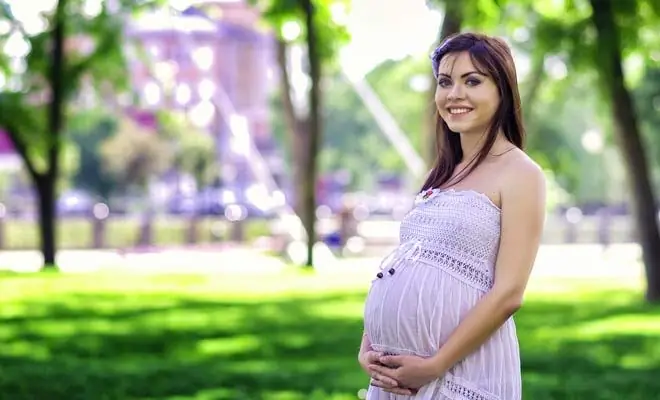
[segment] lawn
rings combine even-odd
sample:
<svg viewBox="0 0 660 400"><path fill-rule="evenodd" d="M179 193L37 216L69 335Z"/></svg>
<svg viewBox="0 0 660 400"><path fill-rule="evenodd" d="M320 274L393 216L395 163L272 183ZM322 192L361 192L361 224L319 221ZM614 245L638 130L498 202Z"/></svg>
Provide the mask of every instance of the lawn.
<svg viewBox="0 0 660 400"><path fill-rule="evenodd" d="M146 399L354 400L367 382L355 361L360 336L362 303L366 286L362 280L339 276L302 274L289 272L282 276L162 275L83 274L79 275L0 275L0 398L13 400ZM612 284L536 283L517 319L524 360L525 399L605 399L654 399L660 396L660 339L660 309L642 305L639 291L628 283L614 290Z"/></svg>

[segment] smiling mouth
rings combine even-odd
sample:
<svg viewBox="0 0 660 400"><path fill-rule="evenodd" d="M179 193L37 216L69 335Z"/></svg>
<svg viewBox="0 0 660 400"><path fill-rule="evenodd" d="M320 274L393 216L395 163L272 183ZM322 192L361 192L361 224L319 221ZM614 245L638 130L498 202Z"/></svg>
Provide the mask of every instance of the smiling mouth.
<svg viewBox="0 0 660 400"><path fill-rule="evenodd" d="M472 109L470 108L449 108L448 111L451 115L459 115L466 114L472 111Z"/></svg>

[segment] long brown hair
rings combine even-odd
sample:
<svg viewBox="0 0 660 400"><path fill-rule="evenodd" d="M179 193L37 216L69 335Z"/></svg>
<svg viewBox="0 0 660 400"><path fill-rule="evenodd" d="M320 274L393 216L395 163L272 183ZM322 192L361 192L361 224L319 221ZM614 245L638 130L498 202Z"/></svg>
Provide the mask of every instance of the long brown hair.
<svg viewBox="0 0 660 400"><path fill-rule="evenodd" d="M520 149L524 149L525 133L522 118L521 105L515 66L509 46L501 39L477 33L460 33L447 38L431 55L434 77L438 80L438 70L441 60L447 55L453 53L468 52L472 62L479 72L491 77L499 89L500 97L500 103L492 119L484 144L466 169L460 172L453 184L458 183L476 168L487 156L495 142L498 132L502 130L507 140ZM422 188L423 190L442 187L450 181L458 164L464 159L459 134L450 130L448 126L437 112L436 137L437 157L433 167Z"/></svg>

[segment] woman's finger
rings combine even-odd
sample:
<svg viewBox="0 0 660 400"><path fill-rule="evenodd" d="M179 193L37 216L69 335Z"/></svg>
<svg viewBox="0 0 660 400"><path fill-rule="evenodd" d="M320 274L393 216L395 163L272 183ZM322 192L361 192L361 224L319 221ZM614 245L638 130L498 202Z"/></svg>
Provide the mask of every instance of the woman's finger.
<svg viewBox="0 0 660 400"><path fill-rule="evenodd" d="M379 380L371 378L370 385L381 388L387 392L400 395L405 395L409 396L413 393L408 389L396 387L394 387L383 382Z"/></svg>
<svg viewBox="0 0 660 400"><path fill-rule="evenodd" d="M384 374L374 371L372 371L371 376L374 379L382 382L387 385L391 387L397 387L399 386L398 382L394 379Z"/></svg>
<svg viewBox="0 0 660 400"><path fill-rule="evenodd" d="M379 364L379 360L382 356L382 353L374 352L369 352L367 356L367 364Z"/></svg>
<svg viewBox="0 0 660 400"><path fill-rule="evenodd" d="M389 388L394 388L398 387L398 384L383 376L375 373L374 372L371 376L371 381L376 383L380 386L378 387Z"/></svg>
<svg viewBox="0 0 660 400"><path fill-rule="evenodd" d="M371 376L374 376L375 373L379 376L379 380L387 382L392 382L392 386L397 386L398 382L396 378L397 371L394 369L379 365L370 364L368 367L370 371Z"/></svg>

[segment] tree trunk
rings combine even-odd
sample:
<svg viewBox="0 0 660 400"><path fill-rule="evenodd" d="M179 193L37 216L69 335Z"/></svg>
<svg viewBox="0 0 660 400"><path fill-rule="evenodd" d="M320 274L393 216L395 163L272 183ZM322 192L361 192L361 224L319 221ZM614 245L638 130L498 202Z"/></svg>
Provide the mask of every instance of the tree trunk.
<svg viewBox="0 0 660 400"><path fill-rule="evenodd" d="M597 31L597 53L599 58L598 69L605 89L611 99L612 111L614 117L616 138L625 161L626 171L631 184L633 209L644 261L647 281L646 299L651 302L660 301L660 234L658 227L654 195L649 177L648 165L631 96L625 85L622 67L622 51L619 36L619 28L615 22L612 0L590 0L593 12L592 19Z"/></svg>
<svg viewBox="0 0 660 400"><path fill-rule="evenodd" d="M309 115L307 151L304 185L305 196L303 200L305 217L303 221L307 234L307 267L313 266L313 250L316 239L316 231L315 227L317 164L317 160L321 142L320 105L320 94L321 64L317 46L317 35L315 23L315 10L311 0L301 0L305 14L307 53L309 64L309 73L311 80L311 86L309 94Z"/></svg>
<svg viewBox="0 0 660 400"><path fill-rule="evenodd" d="M307 180L311 154L309 153L310 143L310 134L309 121L299 120L297 125L296 138L292 144L293 162L293 177L296 196L293 207L296 213L300 218L305 231L308 231L310 223L309 219L307 196L308 187Z"/></svg>
<svg viewBox="0 0 660 400"><path fill-rule="evenodd" d="M423 143L425 143L423 156L429 166L434 162L436 155L436 121L437 109L435 103L436 82L432 72L431 79L433 83L428 90L427 95L429 109L425 116L425 137ZM462 0L445 0L445 13L443 18L443 22L440 28L435 46L439 45L443 40L449 36L460 32L463 19L462 6Z"/></svg>
<svg viewBox="0 0 660 400"><path fill-rule="evenodd" d="M308 231L309 225L308 217L309 213L306 210L306 204L305 200L307 191L305 183L309 152L309 119L301 118L296 111L292 98L291 78L289 74L287 58L289 45L282 39L278 39L276 43L276 56L280 74L280 93L283 106L286 125L285 134L289 147L292 166L292 174L295 197L293 201L292 208L301 220L303 227Z"/></svg>
<svg viewBox="0 0 660 400"><path fill-rule="evenodd" d="M315 226L317 161L320 139L319 113L320 107L320 61L318 57L316 46L316 33L313 20L314 14L311 2L307 0L301 0L301 6L306 16L306 28L308 33L307 48L311 81L309 116L301 117L296 111L292 98L291 78L289 74L287 61L288 45L284 40L278 39L276 45L276 56L280 74L280 84L281 96L287 128L286 130L292 164L295 195L293 209L300 218L307 235L307 245L308 249L306 265L313 266L313 245L316 241L316 235Z"/></svg>
<svg viewBox="0 0 660 400"><path fill-rule="evenodd" d="M307 135L305 121L299 117L293 104L292 95L291 79L289 75L287 59L288 49L288 45L283 39L278 39L276 43L276 52L280 75L280 93L283 106L286 125L285 132L290 151L295 194L295 199L292 207L298 216L302 219L304 214L303 205L304 191L302 185L304 177L305 161L305 150L309 147L306 145Z"/></svg>
<svg viewBox="0 0 660 400"><path fill-rule="evenodd" d="M55 211L55 186L54 182L42 177L36 184L39 200L39 215L40 237L41 249L44 262L43 269L46 270L56 269L56 234Z"/></svg>
<svg viewBox="0 0 660 400"><path fill-rule="evenodd" d="M49 81L51 88L51 97L48 112L48 127L50 135L45 135L48 141L47 154L48 165L45 172L37 182L37 188L39 196L39 209L41 233L41 243L44 260L44 269L55 268L56 248L56 224L55 201L56 186L59 175L59 162L61 143L61 133L63 125L64 81L64 47L66 11L67 0L59 0L55 15L55 22L52 35L52 55L49 76Z"/></svg>

